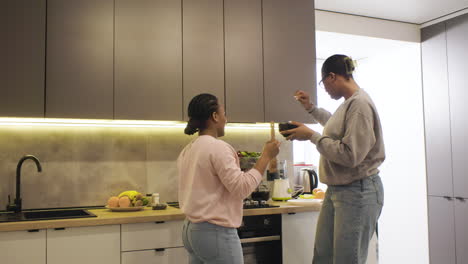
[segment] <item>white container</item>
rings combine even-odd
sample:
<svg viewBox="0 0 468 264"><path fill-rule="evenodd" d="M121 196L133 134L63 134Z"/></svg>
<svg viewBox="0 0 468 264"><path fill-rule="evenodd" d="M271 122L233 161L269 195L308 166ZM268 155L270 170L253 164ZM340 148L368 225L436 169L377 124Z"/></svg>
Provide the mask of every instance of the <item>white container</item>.
<svg viewBox="0 0 468 264"><path fill-rule="evenodd" d="M155 206L159 204L159 199L160 201L159 197L160 199L159 193L153 193L152 196L152 206Z"/></svg>

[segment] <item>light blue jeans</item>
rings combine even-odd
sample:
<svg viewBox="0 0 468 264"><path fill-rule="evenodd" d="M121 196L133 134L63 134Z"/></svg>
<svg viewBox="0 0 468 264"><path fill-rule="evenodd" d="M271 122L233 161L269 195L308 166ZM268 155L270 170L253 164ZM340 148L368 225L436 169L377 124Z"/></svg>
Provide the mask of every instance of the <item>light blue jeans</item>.
<svg viewBox="0 0 468 264"><path fill-rule="evenodd" d="M184 245L189 254L189 264L243 264L243 253L239 237L236 228L229 228L216 225L207 222L197 223L192 223L186 219L184 223L182 236Z"/></svg>
<svg viewBox="0 0 468 264"><path fill-rule="evenodd" d="M384 198L383 186L380 178L377 174L361 180L356 181L348 185L329 185L327 189L320 213L317 226L315 242L313 264L366 264L369 243L376 228L377 221L380 215L383 206Z"/></svg>

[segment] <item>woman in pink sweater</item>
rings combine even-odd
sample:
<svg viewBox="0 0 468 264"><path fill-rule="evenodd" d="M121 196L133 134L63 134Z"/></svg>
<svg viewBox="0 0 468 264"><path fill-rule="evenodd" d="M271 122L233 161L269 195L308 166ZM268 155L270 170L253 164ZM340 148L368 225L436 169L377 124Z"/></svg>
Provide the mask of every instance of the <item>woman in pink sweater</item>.
<svg viewBox="0 0 468 264"><path fill-rule="evenodd" d="M278 154L280 144L277 140L267 142L264 146L262 154L254 167L246 172L241 171L237 154L233 147L218 138L224 136L224 128L226 124L226 120L224 108L215 96L210 94L201 94L194 97L189 104L188 111L189 120L184 133L190 135L198 132L199 136L188 144L180 153L177 163L179 175L179 199L180 207L186 216L183 232L183 241L190 257L190 264L229 264L243 264L243 258L241 245L236 228L240 226L242 219L243 201L259 184L270 160Z"/></svg>

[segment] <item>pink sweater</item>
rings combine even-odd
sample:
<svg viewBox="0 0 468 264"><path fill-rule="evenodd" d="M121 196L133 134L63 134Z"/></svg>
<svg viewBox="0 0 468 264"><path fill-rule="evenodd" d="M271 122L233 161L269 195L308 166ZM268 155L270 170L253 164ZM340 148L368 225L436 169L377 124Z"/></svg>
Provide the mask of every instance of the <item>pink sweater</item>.
<svg viewBox="0 0 468 264"><path fill-rule="evenodd" d="M182 151L179 156L177 163L179 175L179 185L178 192L180 208L191 222L197 223L206 221L220 226L236 228L240 226L242 220L243 200L257 187L263 177L258 170L252 169L246 172L242 172L239 166L239 161L236 151L227 143L223 141L207 135L203 135L190 142Z"/></svg>

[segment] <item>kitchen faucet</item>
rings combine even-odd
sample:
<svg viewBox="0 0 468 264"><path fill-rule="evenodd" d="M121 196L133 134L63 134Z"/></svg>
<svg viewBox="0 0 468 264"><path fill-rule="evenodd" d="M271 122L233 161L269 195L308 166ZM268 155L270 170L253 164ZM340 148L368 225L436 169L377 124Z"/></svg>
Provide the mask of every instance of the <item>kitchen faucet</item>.
<svg viewBox="0 0 468 264"><path fill-rule="evenodd" d="M36 164L39 173L43 170L39 161L35 156L31 155L24 155L19 161L17 166L16 175L16 198L13 205L12 203L11 205L10 199L10 195L8 196L8 200L7 211L13 211L17 213L21 212L22 208L22 202L20 193L21 181L21 169L23 162L29 159L33 160Z"/></svg>

